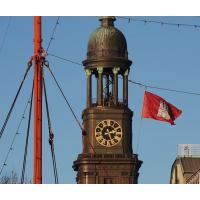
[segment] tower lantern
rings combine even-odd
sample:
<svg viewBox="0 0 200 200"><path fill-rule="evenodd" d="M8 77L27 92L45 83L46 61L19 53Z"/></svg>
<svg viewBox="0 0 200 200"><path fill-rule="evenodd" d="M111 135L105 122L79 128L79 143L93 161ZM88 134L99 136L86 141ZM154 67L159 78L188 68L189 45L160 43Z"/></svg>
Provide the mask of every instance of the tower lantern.
<svg viewBox="0 0 200 200"><path fill-rule="evenodd" d="M84 134L83 137L83 152L78 157L73 166L74 170L77 171L77 183L123 183L127 184L132 183L137 183L139 174L138 172L142 162L138 158L137 154L133 154L132 145L132 119L133 113L128 107L128 76L132 62L128 59L127 44L123 33L114 26L115 17L100 17L101 26L94 31L91 35L88 44L87 59L82 62L85 67L87 82L87 99L86 108L82 113ZM123 100L119 99L118 91L120 87L118 81L120 76L123 80ZM93 91L96 85L96 95ZM92 83L96 80L96 84Z"/></svg>

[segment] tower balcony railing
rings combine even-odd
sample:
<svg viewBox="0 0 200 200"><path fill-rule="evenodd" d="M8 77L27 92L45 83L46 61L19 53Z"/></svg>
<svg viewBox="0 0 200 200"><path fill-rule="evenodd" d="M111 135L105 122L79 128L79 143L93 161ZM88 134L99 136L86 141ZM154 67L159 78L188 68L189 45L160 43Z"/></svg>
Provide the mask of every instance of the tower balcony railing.
<svg viewBox="0 0 200 200"><path fill-rule="evenodd" d="M116 106L114 102L114 100L110 99L108 99L104 97L103 99L102 106L105 106L112 107ZM123 99L118 98L118 101L117 106L120 107L124 107L125 105L123 101ZM92 105L90 106L94 107L98 106L97 99L98 98L92 98Z"/></svg>
<svg viewBox="0 0 200 200"><path fill-rule="evenodd" d="M200 144L179 144L178 147L178 155L176 156L181 157L200 157Z"/></svg>

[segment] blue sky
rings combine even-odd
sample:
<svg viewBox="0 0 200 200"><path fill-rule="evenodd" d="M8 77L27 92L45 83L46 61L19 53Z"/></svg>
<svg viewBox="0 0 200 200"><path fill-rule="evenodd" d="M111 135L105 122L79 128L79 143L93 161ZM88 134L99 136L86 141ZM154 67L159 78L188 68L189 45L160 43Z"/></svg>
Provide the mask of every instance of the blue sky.
<svg viewBox="0 0 200 200"><path fill-rule="evenodd" d="M124 34L127 40L129 57L133 62L130 73L129 79L146 84L186 91L199 92L200 56L200 29L170 26L135 22L128 23L126 20L118 18L115 24ZM181 94L153 89L148 90L161 96L171 103L182 109L183 113L176 121L176 126L161 122L148 119L144 119L142 123L139 152L135 152L137 144L139 132L140 116L143 98L144 88L129 83L129 106L134 111L133 126L133 150L144 163L140 169L139 183L169 183L171 165L176 157L178 144L187 143L199 143L200 139L199 112L199 96ZM0 125L2 126L6 115L15 95L29 59L33 54L33 17L12 17L5 42L0 53ZM45 69L46 82L53 128L55 133L55 146L59 178L60 183L75 183L76 174L72 168L72 164L82 150L81 132L49 74ZM100 24L97 17L61 17L53 40L49 50L50 53L81 63L86 58L87 44L90 35ZM50 63L51 67L71 105L81 122L81 114L86 104L86 80L83 67L54 58L49 55L47 59ZM0 167L1 167L11 142L12 138L15 133L31 90L33 75L32 69L20 95L13 113L3 136L0 141ZM23 122L20 130L21 134L16 138L14 149L9 156L7 164L2 174L9 173L12 169L21 176L27 121L27 117ZM44 111L43 136L43 183L53 183L53 172L51 160L46 117L46 113ZM56 21L58 17L42 17L42 27L43 47L46 48ZM137 17L152 20L160 20L166 22L196 24L200 24L200 17ZM31 134L26 171L27 177L32 178L33 132L31 127ZM0 33L0 45L5 32L9 17L0 17L1 28Z"/></svg>

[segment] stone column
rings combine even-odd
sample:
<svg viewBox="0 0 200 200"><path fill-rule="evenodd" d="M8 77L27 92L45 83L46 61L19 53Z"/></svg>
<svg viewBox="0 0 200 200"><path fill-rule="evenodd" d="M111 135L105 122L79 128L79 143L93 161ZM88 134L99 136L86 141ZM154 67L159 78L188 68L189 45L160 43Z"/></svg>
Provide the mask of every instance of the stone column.
<svg viewBox="0 0 200 200"><path fill-rule="evenodd" d="M116 67L114 67L113 72L114 75L113 80L113 94L114 104L117 105L118 103L118 72L120 68Z"/></svg>
<svg viewBox="0 0 200 200"><path fill-rule="evenodd" d="M97 69L98 71L98 75L97 90L97 102L98 106L102 106L103 102L103 79L102 75L103 73L103 69L102 67L98 67Z"/></svg>
<svg viewBox="0 0 200 200"><path fill-rule="evenodd" d="M129 72L128 69L124 72L123 77L123 102L125 106L128 106L128 76Z"/></svg>
<svg viewBox="0 0 200 200"><path fill-rule="evenodd" d="M87 80L87 108L91 107L92 103L92 75L91 77L92 74L90 69L86 69L85 72L86 72Z"/></svg>

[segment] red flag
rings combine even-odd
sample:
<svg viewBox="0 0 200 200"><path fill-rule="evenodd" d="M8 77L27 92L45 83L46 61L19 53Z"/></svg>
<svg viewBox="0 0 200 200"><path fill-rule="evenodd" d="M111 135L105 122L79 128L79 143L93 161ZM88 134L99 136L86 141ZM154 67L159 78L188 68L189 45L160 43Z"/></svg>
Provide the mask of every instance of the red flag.
<svg viewBox="0 0 200 200"><path fill-rule="evenodd" d="M175 125L174 122L177 117L183 112L177 108L173 105L168 102L162 98L161 97L149 92L145 91L144 98L142 113L142 118L151 118L157 120L164 121L170 123L172 124L170 125Z"/></svg>

